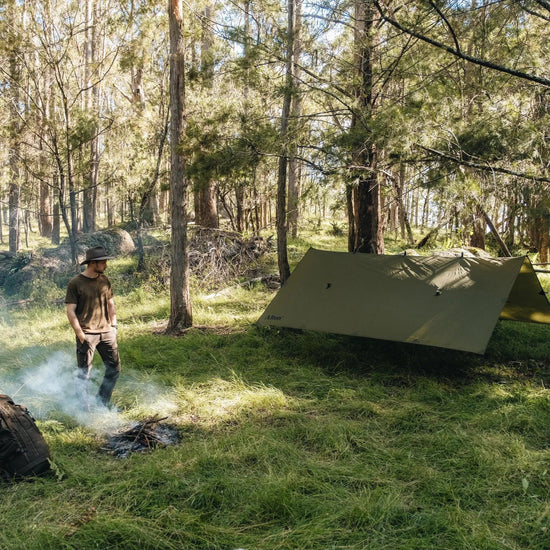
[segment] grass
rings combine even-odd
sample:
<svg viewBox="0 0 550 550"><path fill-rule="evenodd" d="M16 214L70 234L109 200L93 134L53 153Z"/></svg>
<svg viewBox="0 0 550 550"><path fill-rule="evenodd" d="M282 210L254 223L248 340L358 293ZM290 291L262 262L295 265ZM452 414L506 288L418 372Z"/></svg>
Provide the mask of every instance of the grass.
<svg viewBox="0 0 550 550"><path fill-rule="evenodd" d="M50 446L55 470L52 476L0 488L0 549L198 549L297 550L542 549L550 548L550 363L549 327L500 322L484 356L417 346L325 334L257 328L253 323L274 294L261 286L235 287L211 297L194 288L193 310L197 327L180 338L158 334L168 315L168 297L123 286L116 261L111 268L118 292L119 342L124 369L113 398L123 411L109 421L129 421L164 412L179 426L183 444L119 460L101 450L110 425L75 418L57 407L60 394L49 382L67 383L73 359L73 336L61 309L3 312L0 321L0 389L31 409ZM292 258L297 258L312 241L296 241Z"/></svg>

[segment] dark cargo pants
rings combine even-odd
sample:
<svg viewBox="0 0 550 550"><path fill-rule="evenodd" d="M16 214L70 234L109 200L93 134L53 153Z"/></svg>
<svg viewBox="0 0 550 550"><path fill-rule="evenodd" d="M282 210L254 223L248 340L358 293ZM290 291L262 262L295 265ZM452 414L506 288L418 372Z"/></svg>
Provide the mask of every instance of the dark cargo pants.
<svg viewBox="0 0 550 550"><path fill-rule="evenodd" d="M82 400L83 407L88 404L88 384L91 373L95 351L97 350L104 363L105 369L103 380L99 388L97 396L98 400L105 406L109 404L113 390L120 373L121 368L116 336L116 329L113 328L111 331L98 333L86 333L86 340L82 343L78 338L76 339L77 351L77 397Z"/></svg>

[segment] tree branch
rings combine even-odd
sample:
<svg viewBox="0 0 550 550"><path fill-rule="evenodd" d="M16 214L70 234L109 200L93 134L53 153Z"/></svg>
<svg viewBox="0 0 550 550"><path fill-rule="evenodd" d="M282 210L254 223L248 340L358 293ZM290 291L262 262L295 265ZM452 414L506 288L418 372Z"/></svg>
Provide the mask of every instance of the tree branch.
<svg viewBox="0 0 550 550"><path fill-rule="evenodd" d="M535 0L536 3L547 10L550 11L550 2L549 2L545 0Z"/></svg>
<svg viewBox="0 0 550 550"><path fill-rule="evenodd" d="M486 67L509 75L540 84L550 88L550 79L545 78L512 69L490 61L472 56L428 37L421 33L406 27L385 13L378 0L374 0L374 3L384 20L401 31L417 38L429 44L445 51L455 56L480 66ZM541 3L543 0L539 0Z"/></svg>
<svg viewBox="0 0 550 550"><path fill-rule="evenodd" d="M462 52L457 37L452 26L443 13L436 4L433 0L429 2L432 7L438 14L445 23L452 37L455 44L456 51L462 56Z"/></svg>
<svg viewBox="0 0 550 550"><path fill-rule="evenodd" d="M510 175L543 183L550 183L550 177L540 176L519 172L504 168L492 166L487 164L483 164L458 158L446 153L428 147L420 146L418 147L432 154L460 165L469 167L486 172L497 173Z"/></svg>

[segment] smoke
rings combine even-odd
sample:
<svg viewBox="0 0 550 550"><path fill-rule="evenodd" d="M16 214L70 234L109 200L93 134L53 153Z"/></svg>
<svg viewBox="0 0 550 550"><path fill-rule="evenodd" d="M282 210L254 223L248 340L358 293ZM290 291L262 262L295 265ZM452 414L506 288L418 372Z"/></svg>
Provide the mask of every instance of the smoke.
<svg viewBox="0 0 550 550"><path fill-rule="evenodd" d="M16 376L4 377L0 378L0 388L16 402L27 407L35 418L44 419L66 415L78 424L85 426L99 433L111 433L126 427L134 422L127 419L115 408L110 409L97 402L94 397L103 377L104 369L102 364L94 365L89 383L89 409L77 391L76 367L74 355L63 352L56 352L41 361L39 365L22 368ZM154 382L140 380L136 373L125 371L124 366L114 392L124 392L127 401L129 396L134 396L134 405L150 412L166 415L176 410L175 400L166 389L159 388Z"/></svg>

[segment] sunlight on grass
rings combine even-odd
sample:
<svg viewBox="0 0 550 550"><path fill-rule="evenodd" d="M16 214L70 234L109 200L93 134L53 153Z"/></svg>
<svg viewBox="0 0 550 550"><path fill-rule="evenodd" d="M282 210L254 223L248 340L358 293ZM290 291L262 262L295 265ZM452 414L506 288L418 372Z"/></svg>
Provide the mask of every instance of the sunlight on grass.
<svg viewBox="0 0 550 550"><path fill-rule="evenodd" d="M0 328L4 335L1 343L6 349L23 347L28 344L35 345L49 345L59 340L61 334L63 339L67 337L73 338L74 334L68 325L64 308L58 307L45 310L32 309L28 311L21 311L5 312L0 322Z"/></svg>
<svg viewBox="0 0 550 550"><path fill-rule="evenodd" d="M192 302L195 327L176 337L162 334L170 309L168 289L134 284L131 260L113 261L122 369L113 397L119 411L109 411L110 417L78 416L62 408L71 387L75 340L63 308L3 311L0 317L1 390L14 391L23 404L38 412L38 423L51 448L55 471L53 477L2 487L0 547L5 550L56 548L246 549L263 550L373 549L540 550L550 547L550 395L550 341L548 327L499 322L485 357L423 347L303 331L258 329L254 323L276 292L259 283L228 282L223 288L204 290L193 280ZM163 417L179 429L182 443L119 460L105 451L105 439L115 425L153 416ZM345 237L328 225L314 220L308 230L289 243L292 267L310 247L345 250ZM94 365L94 385L103 373L99 358ZM276 273L274 255L266 265ZM56 394L53 383L66 384Z"/></svg>
<svg viewBox="0 0 550 550"><path fill-rule="evenodd" d="M260 283L252 287L246 287L240 286L224 289L216 293L212 293L197 299L194 305L194 313L197 324L214 326L218 324L226 326L238 327L255 322L259 316L259 311L263 310L275 295Z"/></svg>
<svg viewBox="0 0 550 550"><path fill-rule="evenodd" d="M207 426L213 426L221 422L235 421L250 414L259 415L268 415L276 411L284 410L291 406L293 402L278 389L261 385L251 386L238 379L231 380L215 379L206 384L201 384L178 388L177 393L180 406L179 412L188 418Z"/></svg>

